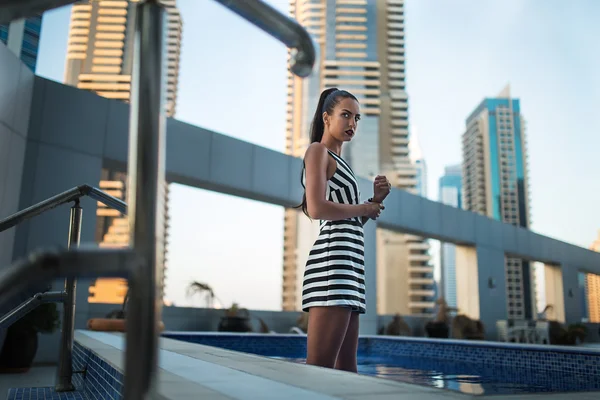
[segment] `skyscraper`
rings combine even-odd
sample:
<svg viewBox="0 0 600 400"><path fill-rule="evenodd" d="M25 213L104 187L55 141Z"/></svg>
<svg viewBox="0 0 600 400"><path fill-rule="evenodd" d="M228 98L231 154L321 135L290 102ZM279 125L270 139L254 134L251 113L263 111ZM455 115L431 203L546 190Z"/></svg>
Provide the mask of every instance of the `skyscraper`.
<svg viewBox="0 0 600 400"><path fill-rule="evenodd" d="M124 1L90 0L72 5L65 76L65 83L84 90L88 90L107 98L128 102L130 97L133 56L133 35L137 0ZM176 109L182 28L182 20L176 5L176 0L161 0L167 11L165 54L166 76L166 114L169 118L175 115ZM96 237L101 247L120 247L127 246L129 242L129 227L127 219L114 210L108 209L99 203L97 214L97 228ZM90 302L109 303L122 303L127 288L126 281L118 279L98 279L90 288ZM126 200L127 178L125 173L104 168L102 172L102 176L99 187L115 197ZM168 201L169 187L164 185L164 246L163 263L166 269L166 258L169 222L168 211ZM163 275L162 281L163 289L165 284Z"/></svg>
<svg viewBox="0 0 600 400"><path fill-rule="evenodd" d="M320 48L321 60L312 76L302 80L288 72L288 80L286 153L302 158L310 142L308 136L311 120L321 91L330 87L339 87L351 91L359 99L362 117L357 135L350 144L344 146L342 156L349 162L357 176L372 178L378 174L386 174L393 186L416 192L417 181L415 167L409 158L408 101L405 84L404 0L369 1L361 0L290 0L290 12L311 34ZM420 314L430 312L433 306L432 269L429 265L428 246L421 238L378 229L378 276L386 278L378 280L378 312L400 312L406 314ZM318 233L318 224L311 222L295 210L285 210L282 307L285 311L300 309L302 277L308 252Z"/></svg>
<svg viewBox="0 0 600 400"><path fill-rule="evenodd" d="M441 284L442 294L450 307L457 307L456 276L456 249L454 244L450 243L441 243L441 274L442 280ZM438 201L447 205L458 208L462 208L462 165L453 165L445 168L445 173L439 180Z"/></svg>
<svg viewBox="0 0 600 400"><path fill-rule="evenodd" d="M5 25L0 25L0 41L7 45L7 47L25 63L31 70L35 72L37 63L37 59L42 22L43 15L39 14L29 18L17 20Z"/></svg>
<svg viewBox="0 0 600 400"><path fill-rule="evenodd" d="M511 98L509 85L496 98L485 98L466 120L466 130L462 137L463 153L463 174L464 208L513 225L529 228L530 224L529 191L527 169L525 130L525 122L521 114L519 99ZM506 258L506 283L508 298L508 319L532 319L536 314L535 281L529 261L512 258Z"/></svg>
<svg viewBox="0 0 600 400"><path fill-rule="evenodd" d="M409 146L410 158L416 172L415 178L417 183L415 189L416 194L427 198L428 194L427 183L427 165L419 141L416 129L413 129L410 137Z"/></svg>
<svg viewBox="0 0 600 400"><path fill-rule="evenodd" d="M600 323L600 275L585 273L585 293L587 296L587 307L589 322L596 323ZM598 237L589 248L594 251L600 252L600 231L598 231Z"/></svg>
<svg viewBox="0 0 600 400"><path fill-rule="evenodd" d="M133 55L133 38L136 7L137 0L104 1L98 0L88 0L72 6L65 75L65 83L83 89L89 90L108 98L129 101L130 96ZM175 0L161 0L167 11L167 32L166 55L167 75L166 114L169 118L175 115L176 108L182 29L182 20Z"/></svg>

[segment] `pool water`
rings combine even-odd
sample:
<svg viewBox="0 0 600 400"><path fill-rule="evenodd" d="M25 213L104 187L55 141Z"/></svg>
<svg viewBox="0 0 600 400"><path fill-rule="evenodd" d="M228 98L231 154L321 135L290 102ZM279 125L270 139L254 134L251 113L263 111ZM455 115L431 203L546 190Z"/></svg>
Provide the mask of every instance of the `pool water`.
<svg viewBox="0 0 600 400"><path fill-rule="evenodd" d="M557 372L539 371L493 366L471 363L461 363L424 359L392 358L359 358L358 373L408 383L450 390L473 395L509 395L529 393L595 391L600 390L600 382L589 377ZM299 363L305 363L305 358L293 358L269 357Z"/></svg>

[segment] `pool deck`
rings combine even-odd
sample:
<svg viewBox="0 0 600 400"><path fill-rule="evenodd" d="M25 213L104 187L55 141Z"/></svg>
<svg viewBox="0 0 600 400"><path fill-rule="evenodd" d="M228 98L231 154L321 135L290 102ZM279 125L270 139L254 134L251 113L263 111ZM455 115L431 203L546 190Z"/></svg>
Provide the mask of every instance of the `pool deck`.
<svg viewBox="0 0 600 400"><path fill-rule="evenodd" d="M202 398L219 400L224 399L254 400L296 399L324 400L343 399L401 400L460 399L491 398L500 400L507 399L541 399L570 400L595 400L600 398L600 393L569 393L504 396L467 395L445 390L403 383L364 375L360 375L273 359L170 339L161 338L160 345L158 388L161 398L170 399ZM123 359L124 339L121 334L81 331L76 331L75 340L96 353L122 373L124 364ZM39 375L41 370L45 371L46 378L37 381L51 387L54 377L54 368L34 368L31 373ZM36 386L29 380L21 379L18 385L13 383L10 387ZM7 376L0 375L0 379L6 381ZM0 387L6 393L3 382Z"/></svg>

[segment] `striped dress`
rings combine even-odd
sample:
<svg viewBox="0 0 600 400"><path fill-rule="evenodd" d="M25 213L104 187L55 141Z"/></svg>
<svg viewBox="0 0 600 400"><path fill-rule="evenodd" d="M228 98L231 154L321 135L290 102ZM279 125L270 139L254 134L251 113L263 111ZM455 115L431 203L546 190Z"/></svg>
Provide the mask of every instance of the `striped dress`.
<svg viewBox="0 0 600 400"><path fill-rule="evenodd" d="M319 235L311 250L307 261L304 275L302 297L302 310L307 311L312 306L339 306L351 308L353 312L366 313L364 261L364 240L363 227L360 216L338 221L321 221ZM326 199L335 203L348 204L360 204L360 194L357 181L352 170L346 162L336 154L328 150L330 156L334 158L337 165L336 171L327 184ZM305 183L305 174L303 174L303 186Z"/></svg>

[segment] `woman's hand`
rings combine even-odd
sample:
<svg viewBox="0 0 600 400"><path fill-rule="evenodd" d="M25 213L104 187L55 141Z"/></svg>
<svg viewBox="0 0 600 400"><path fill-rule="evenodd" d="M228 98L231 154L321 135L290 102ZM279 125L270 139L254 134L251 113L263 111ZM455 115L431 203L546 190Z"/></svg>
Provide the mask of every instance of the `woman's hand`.
<svg viewBox="0 0 600 400"><path fill-rule="evenodd" d="M382 204L375 202L368 202L368 201L364 203L365 208L363 217L366 217L375 220L380 216L381 211L385 209L385 208Z"/></svg>
<svg viewBox="0 0 600 400"><path fill-rule="evenodd" d="M374 184L374 192L373 201L380 203L384 201L384 200L389 194L391 190L391 185L387 178L379 175L375 177Z"/></svg>

